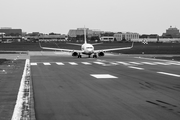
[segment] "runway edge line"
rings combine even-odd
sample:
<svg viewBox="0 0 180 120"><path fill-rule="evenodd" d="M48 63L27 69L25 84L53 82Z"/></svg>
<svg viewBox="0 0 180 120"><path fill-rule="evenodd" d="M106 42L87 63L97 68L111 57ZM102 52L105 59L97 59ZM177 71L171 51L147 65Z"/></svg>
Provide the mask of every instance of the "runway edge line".
<svg viewBox="0 0 180 120"><path fill-rule="evenodd" d="M13 114L11 120L36 120L35 118L34 105L34 101L33 97L31 76L30 71L31 71L30 68L30 61L31 60L27 59L26 60L23 73L21 80L21 81L18 94L17 96L16 105L15 105Z"/></svg>

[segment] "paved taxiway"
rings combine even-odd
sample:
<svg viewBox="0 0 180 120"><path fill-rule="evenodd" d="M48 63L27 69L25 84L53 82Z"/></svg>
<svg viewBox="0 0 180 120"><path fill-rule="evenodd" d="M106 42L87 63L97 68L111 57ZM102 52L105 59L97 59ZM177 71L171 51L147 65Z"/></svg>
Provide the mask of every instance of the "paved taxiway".
<svg viewBox="0 0 180 120"><path fill-rule="evenodd" d="M31 72L33 83L36 116L37 120L110 120L171 120L180 120L180 115L180 62L163 61L161 60L146 59L128 55L109 55L95 59L86 57L81 59L60 53L48 52L30 53L31 68Z"/></svg>

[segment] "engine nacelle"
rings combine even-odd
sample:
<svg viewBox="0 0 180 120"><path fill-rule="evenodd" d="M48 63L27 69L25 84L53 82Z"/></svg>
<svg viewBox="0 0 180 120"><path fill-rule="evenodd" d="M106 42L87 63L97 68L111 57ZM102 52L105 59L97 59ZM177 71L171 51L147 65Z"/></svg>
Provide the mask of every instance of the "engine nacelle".
<svg viewBox="0 0 180 120"><path fill-rule="evenodd" d="M104 52L100 52L99 51L98 56L104 56Z"/></svg>
<svg viewBox="0 0 180 120"><path fill-rule="evenodd" d="M73 56L78 56L78 53L77 52L73 52L72 55Z"/></svg>

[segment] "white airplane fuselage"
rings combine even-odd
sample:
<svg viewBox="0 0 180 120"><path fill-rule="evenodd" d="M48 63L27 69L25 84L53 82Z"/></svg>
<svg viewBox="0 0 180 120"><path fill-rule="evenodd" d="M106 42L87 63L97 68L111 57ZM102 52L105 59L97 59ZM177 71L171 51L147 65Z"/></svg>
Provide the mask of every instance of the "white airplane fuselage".
<svg viewBox="0 0 180 120"><path fill-rule="evenodd" d="M83 50L82 54L90 55L94 53L94 48L92 44L84 43L81 47L82 52Z"/></svg>

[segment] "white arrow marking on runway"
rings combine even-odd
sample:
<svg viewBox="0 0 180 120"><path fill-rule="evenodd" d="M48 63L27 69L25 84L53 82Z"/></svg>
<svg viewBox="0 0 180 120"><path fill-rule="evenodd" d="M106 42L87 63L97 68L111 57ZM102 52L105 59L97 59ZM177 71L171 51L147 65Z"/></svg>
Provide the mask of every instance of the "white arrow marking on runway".
<svg viewBox="0 0 180 120"><path fill-rule="evenodd" d="M135 67L131 66L128 67L131 68L140 70L144 70L144 68Z"/></svg>
<svg viewBox="0 0 180 120"><path fill-rule="evenodd" d="M176 77L180 77L180 75L176 74L169 73L163 72L156 72L160 74L168 75Z"/></svg>

